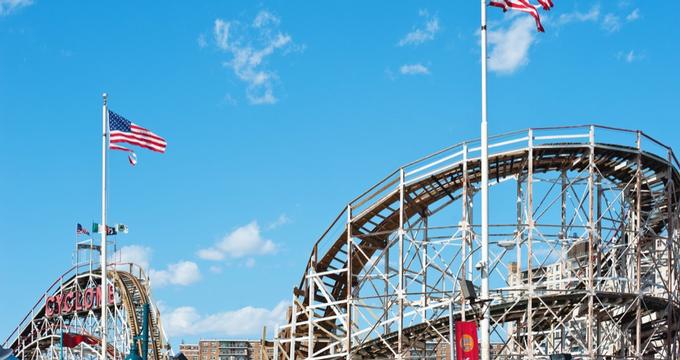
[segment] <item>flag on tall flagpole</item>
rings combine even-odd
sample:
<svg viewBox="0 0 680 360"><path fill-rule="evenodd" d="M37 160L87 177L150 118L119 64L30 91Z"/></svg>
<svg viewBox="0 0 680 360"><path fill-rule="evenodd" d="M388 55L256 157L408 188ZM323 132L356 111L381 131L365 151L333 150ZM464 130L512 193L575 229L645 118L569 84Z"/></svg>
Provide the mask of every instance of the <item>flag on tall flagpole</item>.
<svg viewBox="0 0 680 360"><path fill-rule="evenodd" d="M500 0L498 1L490 1L489 6L497 7L502 9L505 12L509 10L514 10L524 12L530 14L534 18L539 32L545 32L541 22L540 15L538 10L540 6L545 10L550 10L554 5L552 0L538 0L540 5L534 5L529 2L529 0Z"/></svg>
<svg viewBox="0 0 680 360"><path fill-rule="evenodd" d="M128 159L131 165L136 165L137 161L137 156L133 150L118 144L124 143L141 147L157 152L164 153L168 144L165 139L145 128L140 126L109 110L108 112L109 124L109 149L128 152Z"/></svg>
<svg viewBox="0 0 680 360"><path fill-rule="evenodd" d="M552 0L538 0L539 4L547 11L554 7Z"/></svg>
<svg viewBox="0 0 680 360"><path fill-rule="evenodd" d="M103 228L99 223L93 222L92 225L92 232L97 233L102 233L103 229ZM109 235L115 235L118 233L116 228L107 225L106 228L106 234Z"/></svg>
<svg viewBox="0 0 680 360"><path fill-rule="evenodd" d="M532 5L529 0L481 0L481 7L481 88L482 92L481 111L481 147L481 177L480 181L481 195L481 244L480 249L481 301L490 301L489 290L489 275L491 267L489 261L488 188L489 188L488 179L489 166L488 161L488 133L487 108L487 6L499 7L505 12L509 10L515 10L528 13L534 18L539 32L544 32L539 13L539 7L546 11L551 9L554 5L552 0L537 0L540 5ZM456 343L458 360L477 360L481 354L481 360L490 360L490 329L491 317L489 307L485 306L480 317L480 340L478 344L476 324L472 322L456 322Z"/></svg>
<svg viewBox="0 0 680 360"><path fill-rule="evenodd" d="M90 235L89 231L83 227L80 223L77 223L77 227L76 234L81 235Z"/></svg>

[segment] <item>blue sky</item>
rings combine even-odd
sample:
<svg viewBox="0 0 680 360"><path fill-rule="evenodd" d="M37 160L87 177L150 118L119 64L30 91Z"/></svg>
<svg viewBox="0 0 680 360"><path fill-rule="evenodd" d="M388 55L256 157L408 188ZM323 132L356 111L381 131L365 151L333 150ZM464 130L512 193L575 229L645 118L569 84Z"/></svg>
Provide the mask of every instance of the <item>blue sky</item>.
<svg viewBox="0 0 680 360"><path fill-rule="evenodd" d="M131 169L123 153L110 153L109 221L127 223L130 233L117 239L127 256L148 265L154 281L154 296L161 304L174 343L209 337L256 337L261 325L277 323L299 280L312 244L348 201L401 164L478 134L479 110L478 1L339 2L331 3L292 1L119 2L113 3L0 0L0 225L0 275L5 291L0 308L0 336L5 337L55 278L70 266L76 221L87 224L100 216L100 164L101 92L109 92L111 109L167 138L167 154L138 151L139 165ZM680 5L670 1L661 6L640 0L556 1L556 8L544 17L545 34L536 33L531 18L490 9L489 119L491 133L541 126L591 123L640 129L679 149L676 101L680 93L680 48L675 24ZM215 319L233 319L218 326L205 326Z"/></svg>

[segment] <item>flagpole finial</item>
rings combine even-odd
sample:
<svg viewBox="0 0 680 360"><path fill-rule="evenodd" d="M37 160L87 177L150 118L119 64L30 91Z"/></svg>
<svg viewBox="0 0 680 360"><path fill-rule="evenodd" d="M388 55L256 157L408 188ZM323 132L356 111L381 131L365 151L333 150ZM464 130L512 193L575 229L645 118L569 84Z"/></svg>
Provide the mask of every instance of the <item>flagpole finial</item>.
<svg viewBox="0 0 680 360"><path fill-rule="evenodd" d="M107 99L108 95L105 91L102 95L104 104L108 103L107 102Z"/></svg>

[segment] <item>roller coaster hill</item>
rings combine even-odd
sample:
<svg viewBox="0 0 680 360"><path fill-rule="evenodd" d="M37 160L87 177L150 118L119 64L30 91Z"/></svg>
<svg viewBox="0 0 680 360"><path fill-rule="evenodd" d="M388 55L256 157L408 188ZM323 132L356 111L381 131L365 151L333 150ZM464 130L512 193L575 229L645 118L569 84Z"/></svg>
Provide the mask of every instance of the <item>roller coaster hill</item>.
<svg viewBox="0 0 680 360"><path fill-rule="evenodd" d="M477 320L488 310L490 321L491 357L497 359L549 359L556 356L580 359L679 359L679 220L680 172L672 149L641 131L588 125L553 128L536 128L490 137L488 158L490 187L489 264L482 264L478 200L481 176L481 147L479 139L463 142L401 167L348 203L313 247L300 281L293 290L293 303L285 323L277 332L275 354L276 359L448 359L455 352L454 325L457 320ZM490 297L472 304L461 295L461 280L472 281L478 294L483 269L490 280Z"/></svg>
<svg viewBox="0 0 680 360"><path fill-rule="evenodd" d="M101 359L102 348L100 339L101 329L101 311L103 302L108 309L107 332L107 352L110 359L122 360L132 353L141 354L140 358L155 360L169 359L171 352L161 324L160 313L152 301L148 278L140 266L130 263L111 263L108 267L108 278L105 285L109 287L107 300L102 299L102 281L99 260L99 245L94 244L92 240L77 243L75 254L75 264L49 286L33 307L4 342L1 347L12 349L15 356L20 359ZM62 334L75 335L87 340L73 347L61 346ZM146 323L148 341L142 341L143 327Z"/></svg>

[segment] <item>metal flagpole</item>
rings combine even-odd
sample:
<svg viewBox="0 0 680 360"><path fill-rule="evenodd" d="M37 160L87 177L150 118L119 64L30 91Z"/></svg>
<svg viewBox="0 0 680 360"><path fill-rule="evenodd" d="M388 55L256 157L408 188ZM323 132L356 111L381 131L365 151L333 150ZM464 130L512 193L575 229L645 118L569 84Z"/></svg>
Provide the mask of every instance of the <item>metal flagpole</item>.
<svg viewBox="0 0 680 360"><path fill-rule="evenodd" d="M101 225L99 229L101 236L101 262L100 260L102 277L101 284L102 291L101 308L101 356L102 360L106 359L107 342L106 338L107 332L107 315L108 299L107 268L107 244L106 239L107 235L106 210L106 204L107 196L106 188L107 148L107 136L108 130L107 117L108 113L107 108L107 94L103 93L102 132L102 214Z"/></svg>
<svg viewBox="0 0 680 360"><path fill-rule="evenodd" d="M480 326L481 334L481 360L490 360L489 328L490 318L488 299L489 301L489 266L488 262L489 258L488 239L488 155L487 120L487 33L486 10L486 0L481 0L481 93L482 97L481 122L481 229L482 236L481 242L481 297L484 302L482 318Z"/></svg>

